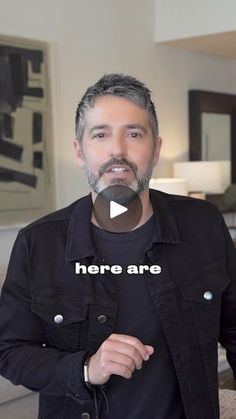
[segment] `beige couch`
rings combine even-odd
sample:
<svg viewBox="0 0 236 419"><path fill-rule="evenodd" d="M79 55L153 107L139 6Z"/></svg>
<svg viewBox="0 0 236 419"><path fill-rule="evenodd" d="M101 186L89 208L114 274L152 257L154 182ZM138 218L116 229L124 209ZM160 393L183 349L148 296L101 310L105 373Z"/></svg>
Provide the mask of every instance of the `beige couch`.
<svg viewBox="0 0 236 419"><path fill-rule="evenodd" d="M0 376L0 418L9 419L37 419L38 407L38 394L30 391L21 386L15 386L7 380Z"/></svg>
<svg viewBox="0 0 236 419"><path fill-rule="evenodd" d="M225 389L219 391L220 409L220 419L236 419L236 391Z"/></svg>

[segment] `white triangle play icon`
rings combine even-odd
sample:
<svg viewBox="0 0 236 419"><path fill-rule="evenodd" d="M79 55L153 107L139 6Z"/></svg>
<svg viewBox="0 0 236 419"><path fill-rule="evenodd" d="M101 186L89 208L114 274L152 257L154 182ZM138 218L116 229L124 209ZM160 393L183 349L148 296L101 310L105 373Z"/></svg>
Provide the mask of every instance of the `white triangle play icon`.
<svg viewBox="0 0 236 419"><path fill-rule="evenodd" d="M119 204L114 201L110 201L110 217L111 219L116 217L129 210L125 207Z"/></svg>

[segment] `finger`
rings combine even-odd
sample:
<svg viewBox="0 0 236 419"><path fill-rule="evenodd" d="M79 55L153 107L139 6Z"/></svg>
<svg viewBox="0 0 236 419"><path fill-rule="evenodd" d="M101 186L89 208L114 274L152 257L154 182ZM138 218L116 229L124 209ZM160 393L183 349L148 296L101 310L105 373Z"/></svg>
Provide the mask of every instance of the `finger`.
<svg viewBox="0 0 236 419"><path fill-rule="evenodd" d="M128 357L134 362L136 368L140 368L141 364L142 366L143 359L138 350L134 346L127 343L124 343L120 341L109 339L108 339L103 343L102 348L102 353L105 354L106 352L110 354L108 355L115 353L127 356Z"/></svg>
<svg viewBox="0 0 236 419"><path fill-rule="evenodd" d="M112 362L123 365L123 366L127 367L133 372L136 368L140 369L142 361L140 356L140 362L136 363L134 359L132 357L128 356L123 353L115 351L110 351L104 350L101 354L101 369L102 367L103 369L107 362Z"/></svg>
<svg viewBox="0 0 236 419"><path fill-rule="evenodd" d="M127 367L125 365L110 361L108 361L105 366L104 371L103 369L104 375L104 377L114 374L115 375L121 376L127 379L130 379L132 376L132 371Z"/></svg>
<svg viewBox="0 0 236 419"><path fill-rule="evenodd" d="M153 354L154 352L154 347L149 345L145 345L146 348L148 352L149 356Z"/></svg>
<svg viewBox="0 0 236 419"><path fill-rule="evenodd" d="M108 339L108 340L118 342L122 342L120 343L126 344L136 349L143 360L145 360L149 357L149 353L148 350L142 342L137 338L132 336L120 334L112 334Z"/></svg>

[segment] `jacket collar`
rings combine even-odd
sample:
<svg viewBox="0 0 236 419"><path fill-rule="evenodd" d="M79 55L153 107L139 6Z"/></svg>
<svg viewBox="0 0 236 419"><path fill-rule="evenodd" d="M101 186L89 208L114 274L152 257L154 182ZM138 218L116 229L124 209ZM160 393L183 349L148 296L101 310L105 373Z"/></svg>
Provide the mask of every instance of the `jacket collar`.
<svg viewBox="0 0 236 419"><path fill-rule="evenodd" d="M156 190L149 189L151 202L152 202L154 218L156 227L155 232L155 242L162 243L176 244L181 243L180 235L174 215L170 208L169 204L164 194Z"/></svg>
<svg viewBox="0 0 236 419"><path fill-rule="evenodd" d="M67 235L66 247L65 254L65 258L67 262L93 256L96 254L92 238L91 229L91 221L92 209L93 205L92 201L91 192L90 194L80 199L74 207L70 216Z"/></svg>
<svg viewBox="0 0 236 419"><path fill-rule="evenodd" d="M66 245L65 256L66 261L69 262L89 257L95 257L97 253L93 241L91 231L91 218L93 205L92 200L91 193L80 199L73 209L69 221ZM176 244L181 243L180 237L175 218L166 199L164 194L158 191L150 189L150 197L153 207L154 218L156 226L154 241L160 243Z"/></svg>

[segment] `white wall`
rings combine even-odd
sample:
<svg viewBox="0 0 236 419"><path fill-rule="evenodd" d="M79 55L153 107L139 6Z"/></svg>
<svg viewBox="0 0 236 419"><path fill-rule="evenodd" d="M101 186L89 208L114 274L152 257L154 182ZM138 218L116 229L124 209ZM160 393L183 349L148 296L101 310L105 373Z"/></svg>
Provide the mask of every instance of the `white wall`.
<svg viewBox="0 0 236 419"><path fill-rule="evenodd" d="M171 174L171 160L176 159L180 160L188 156L188 123L187 92L191 87L232 93L236 93L235 61L182 51L174 48L154 45L155 0L85 0L38 0L0 0L0 25L2 34L14 35L44 40L51 44L52 77L55 155L57 179L57 207L63 207L89 191L77 166L71 142L74 132L74 117L76 104L88 85L95 81L106 72L125 72L138 77L147 83L153 92L159 115L161 132L164 139L163 158L156 173L163 176ZM1 259L7 260L14 233L0 230L0 249Z"/></svg>
<svg viewBox="0 0 236 419"><path fill-rule="evenodd" d="M236 31L236 4L235 0L177 0L156 0L156 17L155 38L157 42L212 34L231 31Z"/></svg>

